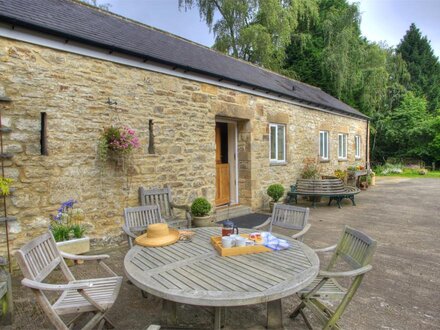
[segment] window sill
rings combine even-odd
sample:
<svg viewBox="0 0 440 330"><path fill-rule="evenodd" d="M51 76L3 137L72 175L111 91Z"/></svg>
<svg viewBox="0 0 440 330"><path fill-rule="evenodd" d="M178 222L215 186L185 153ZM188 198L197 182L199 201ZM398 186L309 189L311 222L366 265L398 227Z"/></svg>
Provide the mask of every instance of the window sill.
<svg viewBox="0 0 440 330"><path fill-rule="evenodd" d="M287 162L286 161L282 162L272 162L271 160L270 165L271 166L286 166L287 164Z"/></svg>
<svg viewBox="0 0 440 330"><path fill-rule="evenodd" d="M339 160L338 158L338 162L346 162L349 160L345 158L340 158Z"/></svg>
<svg viewBox="0 0 440 330"><path fill-rule="evenodd" d="M356 157L355 160L357 161L362 160L362 157Z"/></svg>
<svg viewBox="0 0 440 330"><path fill-rule="evenodd" d="M330 160L328 159L320 159L320 163L330 163Z"/></svg>

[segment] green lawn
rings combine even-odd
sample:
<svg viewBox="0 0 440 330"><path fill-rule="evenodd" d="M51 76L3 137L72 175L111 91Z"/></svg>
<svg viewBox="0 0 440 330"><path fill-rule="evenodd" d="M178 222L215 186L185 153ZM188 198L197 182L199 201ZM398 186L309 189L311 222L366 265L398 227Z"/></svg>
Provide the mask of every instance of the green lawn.
<svg viewBox="0 0 440 330"><path fill-rule="evenodd" d="M414 171L406 171L406 169L404 169L403 173L396 174L378 175L376 176L383 177L387 176L398 177L418 178L440 178L440 171L431 171L429 172L425 175L421 175Z"/></svg>

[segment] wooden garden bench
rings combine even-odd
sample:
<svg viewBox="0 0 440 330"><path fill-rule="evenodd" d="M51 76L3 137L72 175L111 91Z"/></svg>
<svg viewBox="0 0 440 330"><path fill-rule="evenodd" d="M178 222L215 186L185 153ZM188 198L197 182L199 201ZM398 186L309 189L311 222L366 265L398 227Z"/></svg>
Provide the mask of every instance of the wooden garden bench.
<svg viewBox="0 0 440 330"><path fill-rule="evenodd" d="M286 202L289 203L293 200L297 203L297 196L300 195L312 197L312 207L316 207L316 199L319 197L329 197L329 206L334 199L336 201L339 208L341 208L341 201L345 198L350 199L355 207L354 195L359 193L360 189L356 187L345 186L342 180L338 179L324 179L320 180L308 179L298 179L296 185L291 186L291 191L287 193L287 197Z"/></svg>

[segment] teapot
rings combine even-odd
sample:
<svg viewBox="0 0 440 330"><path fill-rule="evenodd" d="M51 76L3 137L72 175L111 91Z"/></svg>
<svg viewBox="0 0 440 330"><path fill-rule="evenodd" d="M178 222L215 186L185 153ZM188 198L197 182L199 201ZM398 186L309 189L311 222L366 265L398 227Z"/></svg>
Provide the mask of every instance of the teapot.
<svg viewBox="0 0 440 330"><path fill-rule="evenodd" d="M225 236L229 236L235 233L238 234L238 228L239 227L235 226L234 222L228 220L223 222L222 233L222 237Z"/></svg>

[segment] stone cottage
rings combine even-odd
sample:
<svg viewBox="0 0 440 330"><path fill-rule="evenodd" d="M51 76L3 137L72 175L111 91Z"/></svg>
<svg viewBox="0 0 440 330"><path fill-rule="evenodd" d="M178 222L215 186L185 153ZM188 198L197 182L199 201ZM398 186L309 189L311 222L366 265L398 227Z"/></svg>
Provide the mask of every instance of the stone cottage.
<svg viewBox="0 0 440 330"><path fill-rule="evenodd" d="M177 203L190 203L196 196L204 196L215 205L242 205L254 210L264 207L269 200L265 192L269 184L280 183L287 187L298 178L306 162L317 161L324 175L351 165L368 163L368 117L317 88L285 77L181 38L128 19L70 0L0 0L0 101L1 125L12 130L2 133L3 152L14 156L3 160L5 177L13 178L15 191L7 200L8 214L18 218L11 226L11 238L15 248L47 229L50 217L62 202L70 198L77 199L86 213L90 236L108 240L120 235L123 207L138 205L138 186L160 187L166 184L171 185ZM126 163L100 162L97 153L97 145L104 128L112 125L124 125L135 129L140 138L141 146Z"/></svg>

